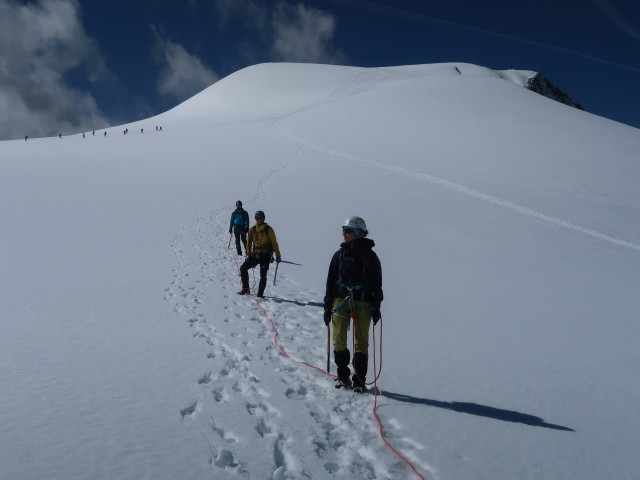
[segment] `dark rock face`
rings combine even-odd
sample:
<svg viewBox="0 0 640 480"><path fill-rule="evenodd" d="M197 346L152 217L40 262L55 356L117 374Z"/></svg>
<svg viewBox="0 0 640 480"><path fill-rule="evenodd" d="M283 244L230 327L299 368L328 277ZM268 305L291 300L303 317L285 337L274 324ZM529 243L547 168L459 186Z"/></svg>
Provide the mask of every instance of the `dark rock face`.
<svg viewBox="0 0 640 480"><path fill-rule="evenodd" d="M539 73L537 73L528 80L526 88L549 98L570 106L583 110L584 110L582 105L572 100L567 93L555 86L545 77Z"/></svg>

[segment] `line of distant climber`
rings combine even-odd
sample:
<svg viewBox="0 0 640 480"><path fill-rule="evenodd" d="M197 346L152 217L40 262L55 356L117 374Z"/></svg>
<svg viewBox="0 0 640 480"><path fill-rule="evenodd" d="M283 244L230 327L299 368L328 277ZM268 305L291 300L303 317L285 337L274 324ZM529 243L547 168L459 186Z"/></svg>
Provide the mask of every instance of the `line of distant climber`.
<svg viewBox="0 0 640 480"><path fill-rule="evenodd" d="M162 132L163 130L162 126L156 126L155 129L158 132ZM127 135L129 133L129 129L127 127L123 132L124 135ZM86 138L86 134L84 131L82 134L82 138ZM25 134L24 140L26 141L30 138ZM107 133L106 129L103 133L103 136L106 137ZM142 128L141 127L140 132L142 134L144 133L144 129ZM62 133L58 133L60 134L58 135L61 140L62 137ZM95 136L95 130L92 131L92 136Z"/></svg>

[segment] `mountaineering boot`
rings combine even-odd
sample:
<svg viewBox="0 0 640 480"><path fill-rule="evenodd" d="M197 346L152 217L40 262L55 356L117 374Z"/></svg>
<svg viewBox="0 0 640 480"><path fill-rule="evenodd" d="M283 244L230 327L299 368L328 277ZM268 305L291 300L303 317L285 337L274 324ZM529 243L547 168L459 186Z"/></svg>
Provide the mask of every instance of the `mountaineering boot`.
<svg viewBox="0 0 640 480"><path fill-rule="evenodd" d="M250 289L246 288L247 289L243 288L241 291L237 292L240 295L249 295L250 293Z"/></svg>
<svg viewBox="0 0 640 480"><path fill-rule="evenodd" d="M346 382L338 378L334 378L334 385L336 389L340 389L343 388L347 390L351 389L352 386L351 381L348 377L346 380Z"/></svg>
<svg viewBox="0 0 640 480"><path fill-rule="evenodd" d="M242 254L242 250L239 248L237 248L237 254L241 256Z"/></svg>
<svg viewBox="0 0 640 480"><path fill-rule="evenodd" d="M368 355L360 352L355 352L353 360L353 364L355 371L355 373L352 378L353 382L353 388L354 392L359 393L363 393L367 391L367 388L365 383L368 366Z"/></svg>
<svg viewBox="0 0 640 480"><path fill-rule="evenodd" d="M264 298L264 291L266 287L267 279L265 278L261 278L259 284L259 286L257 296L261 298Z"/></svg>
<svg viewBox="0 0 640 480"><path fill-rule="evenodd" d="M349 364L350 358L350 353L348 349L343 350L339 351L334 350L334 359L337 369L338 378L336 379L335 388L350 388L351 384Z"/></svg>

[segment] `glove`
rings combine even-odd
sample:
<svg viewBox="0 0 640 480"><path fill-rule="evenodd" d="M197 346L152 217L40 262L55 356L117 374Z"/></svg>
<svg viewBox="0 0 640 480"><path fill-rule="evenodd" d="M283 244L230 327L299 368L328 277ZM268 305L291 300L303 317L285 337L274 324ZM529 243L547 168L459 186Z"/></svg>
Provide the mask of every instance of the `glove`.
<svg viewBox="0 0 640 480"><path fill-rule="evenodd" d="M232 229L230 228L229 230L229 234L231 234L232 233Z"/></svg>
<svg viewBox="0 0 640 480"><path fill-rule="evenodd" d="M330 322L331 324L332 314L331 309L325 309L324 312L324 322L326 326L329 326Z"/></svg>
<svg viewBox="0 0 640 480"><path fill-rule="evenodd" d="M372 318L374 325L375 326L381 318L381 313L379 308L374 308L371 318Z"/></svg>
<svg viewBox="0 0 640 480"><path fill-rule="evenodd" d="M276 256L276 263L280 263L281 262L281 258L280 256Z"/></svg>

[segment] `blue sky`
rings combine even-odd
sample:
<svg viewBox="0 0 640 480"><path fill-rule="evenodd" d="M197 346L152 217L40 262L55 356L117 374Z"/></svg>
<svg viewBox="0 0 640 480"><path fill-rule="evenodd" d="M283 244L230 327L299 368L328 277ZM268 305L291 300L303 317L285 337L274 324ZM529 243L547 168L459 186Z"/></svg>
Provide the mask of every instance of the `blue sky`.
<svg viewBox="0 0 640 480"><path fill-rule="evenodd" d="M537 2L450 0L441 3L424 0L275 0L184 0L176 1L134 0L86 1L68 0L0 1L0 138L19 138L24 135L67 133L140 119L168 110L222 77L251 64L273 61L312 62L370 67L443 62L468 62L496 69L517 69L539 71L583 106L587 111L640 128L640 3L636 0L541 0Z"/></svg>

